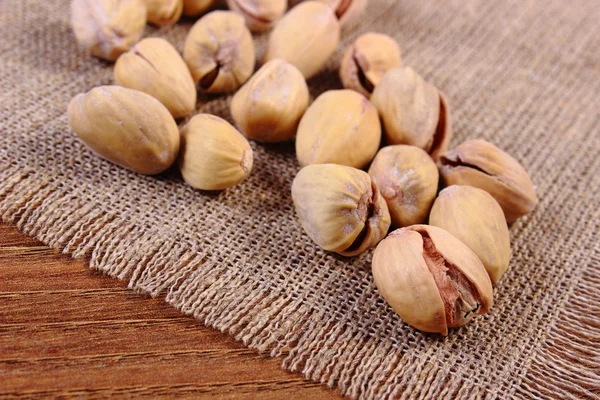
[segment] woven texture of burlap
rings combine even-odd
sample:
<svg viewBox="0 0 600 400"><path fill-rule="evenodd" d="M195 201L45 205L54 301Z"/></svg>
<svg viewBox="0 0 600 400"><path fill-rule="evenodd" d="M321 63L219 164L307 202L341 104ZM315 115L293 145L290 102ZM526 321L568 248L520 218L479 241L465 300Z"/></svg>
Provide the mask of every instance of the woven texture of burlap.
<svg viewBox="0 0 600 400"><path fill-rule="evenodd" d="M283 358L283 367L336 387L352 397L457 398L463 397L592 398L600 396L600 95L600 7L597 0L532 0L372 1L362 21L344 31L342 43L322 73L309 81L312 97L341 85L336 72L344 48L360 33L372 30L387 33L399 41L404 62L445 92L451 104L455 135L452 146L468 138L485 138L508 152L525 166L537 188L540 202L534 212L511 225L512 257L510 269L496 289L492 312L444 338L421 333L404 324L378 295L370 273L371 252L349 260L321 250L305 235L295 216L289 188L298 168L292 145L253 145L255 160L251 176L240 185L219 193L199 192L184 184L176 168L156 177L143 176L116 166L93 155L68 127L65 108L71 97L99 85L112 84L112 65L89 56L79 49L68 24L68 1L2 0L0 4L0 216L30 235L75 257L87 257L91 267L128 282L132 289L165 296L168 303L256 349ZM184 21L171 28L147 28L145 35L165 37L181 51L192 21ZM230 96L199 98L198 111L213 113L230 120ZM262 54L266 36L256 37L258 57Z"/></svg>

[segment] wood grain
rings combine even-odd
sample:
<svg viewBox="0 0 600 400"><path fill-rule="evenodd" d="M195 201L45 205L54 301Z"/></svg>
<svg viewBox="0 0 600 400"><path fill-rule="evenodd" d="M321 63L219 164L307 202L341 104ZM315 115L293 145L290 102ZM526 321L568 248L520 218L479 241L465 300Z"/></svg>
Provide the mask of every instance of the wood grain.
<svg viewBox="0 0 600 400"><path fill-rule="evenodd" d="M267 357L234 342L229 336L201 325L198 321L180 314L161 299L152 299L126 289L125 284L88 269L84 261L71 259L18 232L16 228L0 223L0 398L21 397L78 397L101 398L109 396L128 397L179 397L237 399L300 399L311 398L328 399L341 398L340 394L324 386L304 380L301 375L286 372L280 368L281 359Z"/></svg>

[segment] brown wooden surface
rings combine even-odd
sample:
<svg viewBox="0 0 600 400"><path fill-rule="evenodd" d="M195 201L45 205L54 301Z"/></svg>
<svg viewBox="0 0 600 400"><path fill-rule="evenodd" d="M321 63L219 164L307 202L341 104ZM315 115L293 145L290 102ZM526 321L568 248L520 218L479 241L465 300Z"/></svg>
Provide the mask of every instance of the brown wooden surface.
<svg viewBox="0 0 600 400"><path fill-rule="evenodd" d="M0 399L21 394L33 397L54 396L102 397L109 396L176 396L243 399L248 398L278 399L307 398L331 399L340 397L339 393L303 379L301 375L282 371L279 359L273 359L249 349L222 333L203 326L192 318L181 315L161 299L152 299L126 289L125 284L88 269L84 260L71 259L18 232L16 228L0 223Z"/></svg>

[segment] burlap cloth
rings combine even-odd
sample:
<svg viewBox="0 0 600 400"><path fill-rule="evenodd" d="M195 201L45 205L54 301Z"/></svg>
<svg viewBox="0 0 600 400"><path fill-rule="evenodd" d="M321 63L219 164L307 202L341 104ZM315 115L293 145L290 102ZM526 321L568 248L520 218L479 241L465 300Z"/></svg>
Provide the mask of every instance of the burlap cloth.
<svg viewBox="0 0 600 400"><path fill-rule="evenodd" d="M173 306L259 350L284 357L283 367L336 387L352 397L456 398L461 397L592 398L600 396L600 177L600 5L597 0L533 0L373 1L359 24L345 31L341 45L323 73L309 81L313 98L325 90L340 87L336 71L343 49L361 32L372 30L388 33L400 42L404 61L444 91L452 103L455 136L452 146L474 136L488 139L520 160L536 185L540 203L533 213L511 226L512 252L511 268L496 290L492 312L462 329L453 330L447 338L420 333L403 323L380 298L370 275L371 252L350 260L320 250L304 233L295 217L289 187L298 168L292 145L268 146L254 143L255 167L248 181L220 193L199 192L184 184L176 168L156 178L137 175L94 156L70 131L65 113L69 98L96 85L111 84L113 66L86 55L77 46L68 22L68 1L2 0L0 4L0 215L30 235L75 257L87 257L91 267L129 282L130 288L165 297ZM167 37L180 51L192 20L164 29L147 28L146 35ZM230 97L201 98L197 109L229 118ZM257 38L259 57L266 38Z"/></svg>

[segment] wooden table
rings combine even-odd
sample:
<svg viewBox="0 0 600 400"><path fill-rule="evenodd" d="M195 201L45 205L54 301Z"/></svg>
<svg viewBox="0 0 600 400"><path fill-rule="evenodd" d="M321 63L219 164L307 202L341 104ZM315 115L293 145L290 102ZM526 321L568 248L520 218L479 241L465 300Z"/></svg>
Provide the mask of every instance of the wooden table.
<svg viewBox="0 0 600 400"><path fill-rule="evenodd" d="M177 396L238 399L249 398L277 399L312 398L327 399L340 398L339 393L303 379L301 375L286 372L280 368L281 359L273 359L249 349L224 334L203 326L192 318L181 315L161 299L152 299L126 289L125 284L88 269L85 261L71 259L18 232L16 228L0 223L0 398L23 394L37 398L45 396L85 397Z"/></svg>

